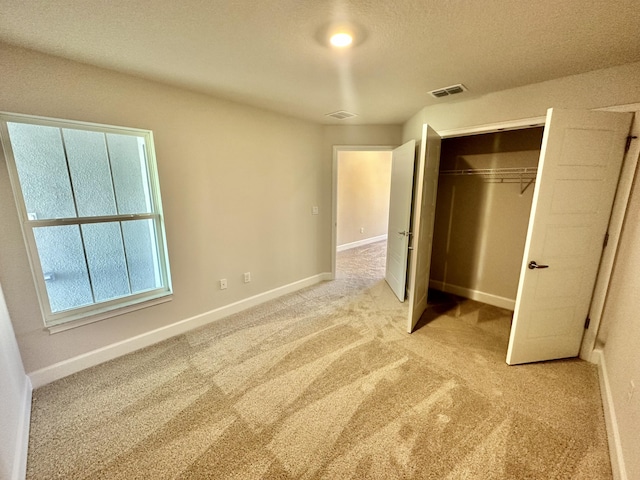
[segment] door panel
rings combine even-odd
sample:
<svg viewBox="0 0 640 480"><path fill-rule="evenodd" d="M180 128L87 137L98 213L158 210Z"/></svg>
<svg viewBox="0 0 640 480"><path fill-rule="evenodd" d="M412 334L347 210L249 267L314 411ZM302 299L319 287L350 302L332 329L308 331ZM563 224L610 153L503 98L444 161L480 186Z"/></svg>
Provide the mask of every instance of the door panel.
<svg viewBox="0 0 640 480"><path fill-rule="evenodd" d="M526 241L507 356L507 363L516 364L577 356L579 351L602 250L602 246L614 198L632 115L626 113L569 111L550 109L547 118ZM549 268L528 268L531 260Z"/></svg>
<svg viewBox="0 0 640 480"><path fill-rule="evenodd" d="M441 138L432 128L425 124L423 127L421 144L415 182L414 200L412 248L410 252L410 262L408 282L409 302L408 332L411 333L426 308L431 260L436 201L440 158Z"/></svg>
<svg viewBox="0 0 640 480"><path fill-rule="evenodd" d="M395 294L402 303L405 299L405 295L408 251L414 169L415 149L416 140L412 140L392 151L392 164L390 196L386 266L385 279Z"/></svg>

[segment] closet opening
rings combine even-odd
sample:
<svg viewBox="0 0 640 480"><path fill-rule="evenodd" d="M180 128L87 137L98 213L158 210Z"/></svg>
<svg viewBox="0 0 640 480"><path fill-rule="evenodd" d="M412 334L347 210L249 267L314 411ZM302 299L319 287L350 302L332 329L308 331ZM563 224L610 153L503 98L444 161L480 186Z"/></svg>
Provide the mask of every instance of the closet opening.
<svg viewBox="0 0 640 480"><path fill-rule="evenodd" d="M427 323L453 321L452 326L457 328L459 321L483 328L506 348L517 291L544 128L544 126L526 128L442 139L433 239L427 310L416 328Z"/></svg>

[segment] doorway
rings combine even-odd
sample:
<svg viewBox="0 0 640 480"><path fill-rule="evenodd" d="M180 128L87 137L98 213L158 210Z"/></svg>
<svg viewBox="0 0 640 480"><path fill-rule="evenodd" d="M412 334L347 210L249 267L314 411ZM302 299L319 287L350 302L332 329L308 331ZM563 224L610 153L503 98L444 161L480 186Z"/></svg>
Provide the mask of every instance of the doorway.
<svg viewBox="0 0 640 480"><path fill-rule="evenodd" d="M336 255L349 256L369 246L376 246L371 252L378 252L384 261L386 251L391 165L391 146L334 146L333 159L333 206L332 239L332 278L336 279L337 269ZM352 262L344 261L339 263L341 269L348 269Z"/></svg>

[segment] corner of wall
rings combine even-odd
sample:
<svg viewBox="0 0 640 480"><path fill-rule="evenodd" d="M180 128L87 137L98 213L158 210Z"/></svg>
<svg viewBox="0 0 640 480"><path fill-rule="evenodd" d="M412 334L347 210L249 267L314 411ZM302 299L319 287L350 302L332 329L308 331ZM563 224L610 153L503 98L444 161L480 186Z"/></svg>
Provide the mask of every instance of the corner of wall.
<svg viewBox="0 0 640 480"><path fill-rule="evenodd" d="M32 394L33 389L29 377L25 375L25 380L23 394L22 410L19 421L18 428L14 461L12 476L12 480L23 480L26 476L26 472L28 452L31 414Z"/></svg>
<svg viewBox="0 0 640 480"><path fill-rule="evenodd" d="M421 139L422 127L424 120L424 114L425 108L422 108L418 111L403 124L402 131L402 142L403 144L412 139L418 141Z"/></svg>
<svg viewBox="0 0 640 480"><path fill-rule="evenodd" d="M608 441L612 471L614 480L628 480L623 453L617 418L614 405L604 353L601 349L595 348L591 356L591 362L597 364L599 381Z"/></svg>

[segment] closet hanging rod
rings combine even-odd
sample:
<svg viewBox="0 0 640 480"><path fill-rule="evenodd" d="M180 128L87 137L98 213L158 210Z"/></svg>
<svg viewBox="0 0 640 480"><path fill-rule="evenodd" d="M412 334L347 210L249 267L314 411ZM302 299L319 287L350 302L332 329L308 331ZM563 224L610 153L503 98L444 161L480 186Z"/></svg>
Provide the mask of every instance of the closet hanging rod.
<svg viewBox="0 0 640 480"><path fill-rule="evenodd" d="M475 175L485 177L505 178L509 177L517 179L521 176L525 175L529 178L536 175L537 171L537 167L520 167L516 168L497 168L473 169L440 170L440 175L453 175L457 176L468 175Z"/></svg>
<svg viewBox="0 0 640 480"><path fill-rule="evenodd" d="M520 196L536 181L537 167L520 167L518 168L504 168L482 169L471 169L443 170L439 171L441 175L459 176L480 176L485 182L492 183L520 183Z"/></svg>

